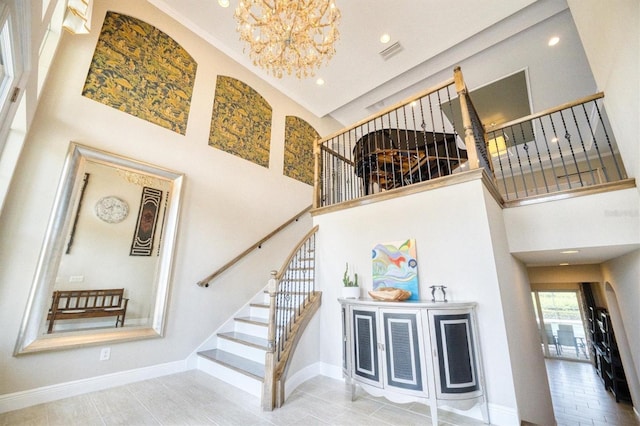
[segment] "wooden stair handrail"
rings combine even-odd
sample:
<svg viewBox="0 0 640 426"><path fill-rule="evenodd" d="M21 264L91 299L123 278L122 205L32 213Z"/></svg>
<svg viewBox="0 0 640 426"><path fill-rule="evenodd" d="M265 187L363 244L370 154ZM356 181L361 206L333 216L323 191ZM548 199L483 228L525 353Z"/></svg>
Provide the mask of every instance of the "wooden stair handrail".
<svg viewBox="0 0 640 426"><path fill-rule="evenodd" d="M210 282L215 278L224 272L251 252L257 248L258 248L268 240L275 235L306 213L311 210L312 206L311 204L304 209L254 244L241 253L233 259L228 262L223 266L205 278L197 282L197 285L203 287L208 287Z"/></svg>
<svg viewBox="0 0 640 426"><path fill-rule="evenodd" d="M316 225L302 238L299 243L289 254L285 261L284 261L282 266L274 278L279 282L283 277L287 270L291 261L296 255L300 248L302 244L309 239L312 235L318 231L320 225Z"/></svg>

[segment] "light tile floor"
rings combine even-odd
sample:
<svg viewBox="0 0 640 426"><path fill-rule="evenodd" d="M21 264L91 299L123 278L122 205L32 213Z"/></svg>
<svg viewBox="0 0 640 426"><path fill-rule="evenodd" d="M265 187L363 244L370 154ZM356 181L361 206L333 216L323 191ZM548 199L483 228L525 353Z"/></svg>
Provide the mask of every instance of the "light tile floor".
<svg viewBox="0 0 640 426"><path fill-rule="evenodd" d="M606 425L627 426L635 426L640 425L640 421L636 418L631 404L623 401L617 404L612 394L605 389L593 366L589 363L547 359L546 364L554 411L558 426L581 426L585 425L596 426Z"/></svg>
<svg viewBox="0 0 640 426"><path fill-rule="evenodd" d="M429 408L421 404L394 404L381 398L374 398L359 390L357 399L351 403L349 388L341 381L319 376L304 383L294 391L282 408L269 412L262 412L257 399L202 372L194 370L22 409L0 415L0 426L21 425L65 426L70 425L231 425L289 425L293 426L334 425L365 426L388 425L430 425ZM546 362L550 378L552 396L559 426L580 425L637 425L630 404L616 404L612 397L599 387L600 383L590 364L551 360ZM440 410L440 424L445 426L480 425L479 421Z"/></svg>

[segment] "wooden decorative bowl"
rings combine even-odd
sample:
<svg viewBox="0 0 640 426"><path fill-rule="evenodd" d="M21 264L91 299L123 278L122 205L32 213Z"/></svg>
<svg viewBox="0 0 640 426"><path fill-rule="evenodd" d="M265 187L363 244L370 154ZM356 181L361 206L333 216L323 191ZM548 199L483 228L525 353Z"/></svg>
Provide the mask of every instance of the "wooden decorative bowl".
<svg viewBox="0 0 640 426"><path fill-rule="evenodd" d="M373 300L386 301L403 301L407 299L411 296L411 292L406 290L401 289L392 287L388 287L384 288L379 288L374 291L369 291L368 293Z"/></svg>

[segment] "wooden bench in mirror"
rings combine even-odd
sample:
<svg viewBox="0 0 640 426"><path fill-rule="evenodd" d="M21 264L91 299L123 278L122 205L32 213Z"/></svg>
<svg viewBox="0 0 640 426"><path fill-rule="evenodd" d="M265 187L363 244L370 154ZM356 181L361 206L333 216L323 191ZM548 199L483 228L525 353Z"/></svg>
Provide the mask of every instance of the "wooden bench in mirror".
<svg viewBox="0 0 640 426"><path fill-rule="evenodd" d="M94 318L103 317L116 317L115 327L124 326L127 305L129 299L124 297L124 288L118 289L69 290L54 291L52 295L52 304L47 316L48 324L48 334L52 334L55 321L66 319Z"/></svg>

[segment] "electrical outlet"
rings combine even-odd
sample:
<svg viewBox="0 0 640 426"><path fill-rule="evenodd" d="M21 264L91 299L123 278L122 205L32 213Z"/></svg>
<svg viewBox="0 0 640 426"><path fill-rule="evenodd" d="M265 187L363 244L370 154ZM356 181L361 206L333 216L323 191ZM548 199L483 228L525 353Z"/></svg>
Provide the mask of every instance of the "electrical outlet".
<svg viewBox="0 0 640 426"><path fill-rule="evenodd" d="M84 276L80 275L76 275L78 276L70 276L69 278L69 282L83 282L84 280Z"/></svg>
<svg viewBox="0 0 640 426"><path fill-rule="evenodd" d="M102 361L111 359L110 358L110 348L102 348L100 354L100 358L98 358Z"/></svg>

